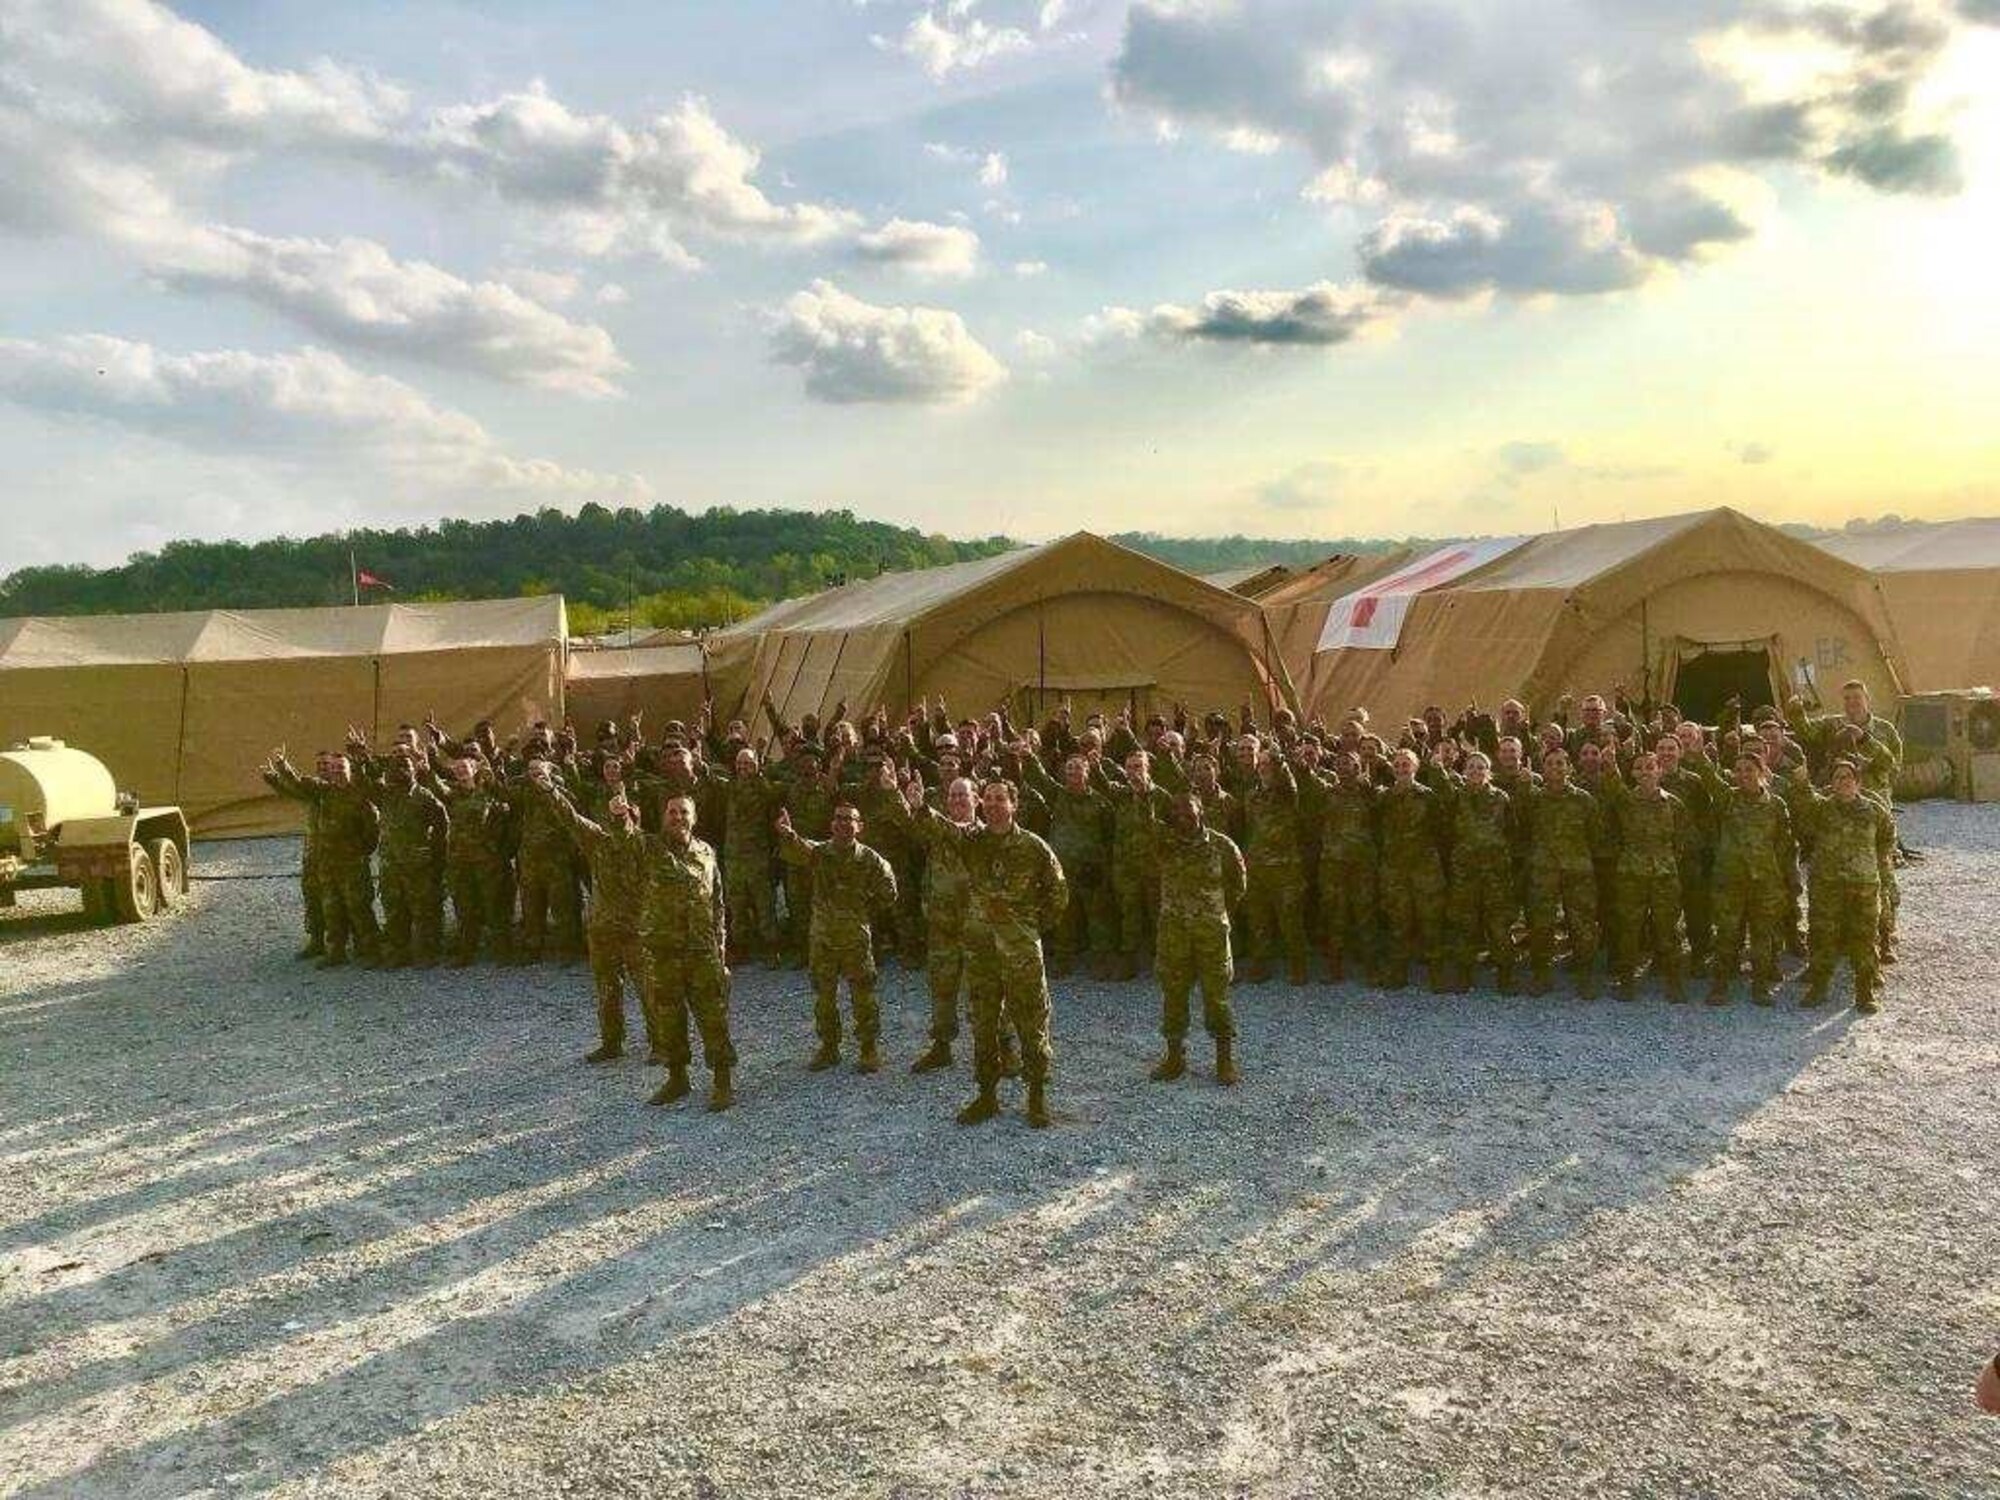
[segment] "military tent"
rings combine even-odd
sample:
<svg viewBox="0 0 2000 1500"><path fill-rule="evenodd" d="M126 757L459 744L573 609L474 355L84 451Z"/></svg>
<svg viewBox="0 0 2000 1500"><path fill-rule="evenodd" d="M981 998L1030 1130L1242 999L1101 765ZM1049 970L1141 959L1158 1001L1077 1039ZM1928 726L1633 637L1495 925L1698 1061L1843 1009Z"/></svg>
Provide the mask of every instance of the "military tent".
<svg viewBox="0 0 2000 1500"><path fill-rule="evenodd" d="M364 728L377 743L432 711L446 727L462 732L487 717L503 728L561 712L566 627L561 597L335 608L27 618L0 621L0 741L13 742L32 734L54 734L104 760L118 784L150 803L180 803L200 836L238 836L287 831L297 826L296 808L269 793L255 769L274 745L287 745L296 758L341 743L349 723Z"/></svg>
<svg viewBox="0 0 2000 1500"><path fill-rule="evenodd" d="M1589 526L1524 538L1470 571L1413 595L1399 633L1385 647L1345 646L1318 654L1308 704L1328 719L1357 704L1393 724L1433 703L1453 713L1473 701L1488 707L1511 695L1544 712L1565 692L1608 691L1621 682L1636 697L1648 690L1698 717L1711 717L1727 695L1737 693L1747 708L1788 695L1804 670L1830 702L1839 681L1858 676L1885 702L1898 691L1900 669L1894 628L1870 576L1850 564L1727 508L1653 519Z"/></svg>
<svg viewBox="0 0 2000 1500"><path fill-rule="evenodd" d="M1901 643L1907 663L1906 690L1916 692L1979 686L2000 687L2000 518L1979 518L1932 524L1914 524L1891 531L1844 534L1818 541L1819 547L1874 574Z"/></svg>
<svg viewBox="0 0 2000 1500"><path fill-rule="evenodd" d="M1415 554L1409 547L1394 547L1382 552L1334 555L1307 569L1303 569L1258 598L1279 651L1302 701L1313 701L1313 677L1319 658L1318 645L1329 610L1335 601L1408 562Z"/></svg>
<svg viewBox="0 0 2000 1500"><path fill-rule="evenodd" d="M1254 700L1265 705L1294 702L1289 680L1256 604L1103 538L1080 532L1060 540L959 564L884 576L783 603L708 638L710 676L719 717L753 713L767 691L787 718L826 713L844 700L856 714L879 702L898 712L921 698L944 694L954 709L981 713L1004 700L1021 716L1038 717L1067 695L1078 710L1163 710L1178 700L1194 707Z"/></svg>
<svg viewBox="0 0 2000 1500"><path fill-rule="evenodd" d="M596 651L571 651L567 673L566 702L568 714L587 744L596 725L607 719L623 719L639 710L650 733L669 720L691 721L702 705L706 683L704 651L699 642L690 637L678 643Z"/></svg>
<svg viewBox="0 0 2000 1500"><path fill-rule="evenodd" d="M1200 575L1205 582L1247 598L1260 599L1292 577L1295 571L1288 565L1281 563L1243 565Z"/></svg>

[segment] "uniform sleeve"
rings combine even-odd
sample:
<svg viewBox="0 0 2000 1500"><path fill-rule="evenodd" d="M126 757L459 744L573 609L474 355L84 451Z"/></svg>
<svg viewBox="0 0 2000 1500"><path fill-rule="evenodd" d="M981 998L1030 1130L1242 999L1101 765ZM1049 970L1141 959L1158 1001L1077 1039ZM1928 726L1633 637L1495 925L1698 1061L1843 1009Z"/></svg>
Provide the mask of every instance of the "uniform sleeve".
<svg viewBox="0 0 2000 1500"><path fill-rule="evenodd" d="M1244 899L1247 889L1247 872L1244 858L1239 848L1225 836L1222 840L1225 857L1223 861L1224 894L1226 906L1232 910L1238 907Z"/></svg>
<svg viewBox="0 0 2000 1500"><path fill-rule="evenodd" d="M797 867L810 867L819 845L801 836L795 830L790 832L780 832L778 842L778 854L783 863Z"/></svg>
<svg viewBox="0 0 2000 1500"><path fill-rule="evenodd" d="M875 855L871 865L873 906L878 910L893 907L898 899L898 884L892 865L877 851L870 851Z"/></svg>
<svg viewBox="0 0 2000 1500"><path fill-rule="evenodd" d="M1040 845L1042 868L1040 883L1040 924L1045 928L1052 928L1057 924L1067 909L1069 897L1067 880L1059 859L1046 844Z"/></svg>

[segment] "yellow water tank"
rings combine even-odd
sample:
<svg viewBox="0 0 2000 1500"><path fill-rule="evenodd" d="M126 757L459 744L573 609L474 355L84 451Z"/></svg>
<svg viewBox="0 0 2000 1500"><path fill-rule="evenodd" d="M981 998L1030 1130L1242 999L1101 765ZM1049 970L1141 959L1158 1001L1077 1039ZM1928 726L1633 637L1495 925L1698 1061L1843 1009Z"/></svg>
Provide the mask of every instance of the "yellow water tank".
<svg viewBox="0 0 2000 1500"><path fill-rule="evenodd" d="M38 836L72 819L106 817L116 813L117 791L113 778L102 762L86 752L68 747L59 738L37 737L0 751L0 812L0 818L21 821Z"/></svg>

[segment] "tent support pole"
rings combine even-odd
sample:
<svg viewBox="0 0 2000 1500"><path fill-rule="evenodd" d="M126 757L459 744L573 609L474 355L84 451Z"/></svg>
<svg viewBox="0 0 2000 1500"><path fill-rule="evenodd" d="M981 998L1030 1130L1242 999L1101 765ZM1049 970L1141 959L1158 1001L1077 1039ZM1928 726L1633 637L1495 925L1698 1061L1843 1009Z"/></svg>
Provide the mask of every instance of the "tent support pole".
<svg viewBox="0 0 2000 1500"><path fill-rule="evenodd" d="M381 736L381 687L382 667L381 658L377 656L372 660L373 676L373 696L371 719L371 741L379 743Z"/></svg>
<svg viewBox="0 0 2000 1500"><path fill-rule="evenodd" d="M1047 716L1045 603L1045 599L1039 599L1037 611L1038 659L1037 697L1035 718L1039 722L1045 722Z"/></svg>
<svg viewBox="0 0 2000 1500"><path fill-rule="evenodd" d="M191 666L183 662L177 737L173 799L176 804L183 802L182 789L186 733L186 724L190 692Z"/></svg>

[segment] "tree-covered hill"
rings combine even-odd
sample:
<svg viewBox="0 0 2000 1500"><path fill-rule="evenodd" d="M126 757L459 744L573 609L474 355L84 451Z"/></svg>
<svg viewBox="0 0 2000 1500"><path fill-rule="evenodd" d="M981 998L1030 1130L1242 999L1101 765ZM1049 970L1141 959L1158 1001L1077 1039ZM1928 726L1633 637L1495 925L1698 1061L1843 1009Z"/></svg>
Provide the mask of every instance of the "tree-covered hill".
<svg viewBox="0 0 2000 1500"><path fill-rule="evenodd" d="M1382 538L1274 539L1233 535L1207 538L1166 536L1148 532L1131 532L1113 535L1108 539L1198 575L1243 567L1279 564L1295 567L1311 566L1337 554L1376 552L1400 545L1402 541Z"/></svg>
<svg viewBox="0 0 2000 1500"><path fill-rule="evenodd" d="M249 543L178 541L114 567L53 566L22 569L0 582L0 615L71 614L330 605L351 600L349 550L360 568L393 584L394 592L365 591L371 600L464 599L560 592L570 601L573 631L589 634L631 614L633 625L701 628L741 618L767 602L886 572L984 557L1015 544L1002 537L962 542L835 511L818 513L718 508L696 515L663 505L644 511L587 504L574 516L551 509L496 522L445 520L433 526Z"/></svg>

